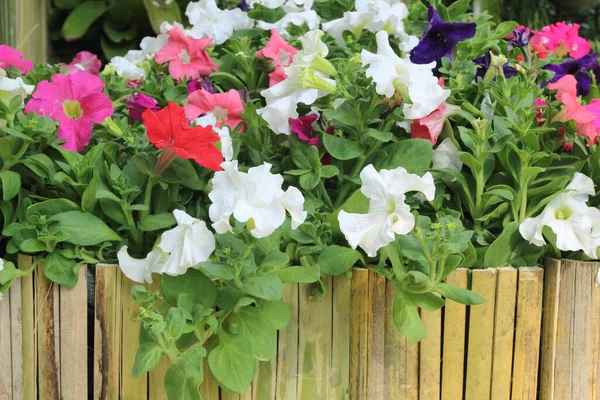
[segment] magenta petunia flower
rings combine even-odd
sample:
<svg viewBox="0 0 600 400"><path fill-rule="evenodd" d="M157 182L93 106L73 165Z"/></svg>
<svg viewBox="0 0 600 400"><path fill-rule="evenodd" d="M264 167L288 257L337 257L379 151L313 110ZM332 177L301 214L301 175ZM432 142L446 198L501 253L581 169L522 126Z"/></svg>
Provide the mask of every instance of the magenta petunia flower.
<svg viewBox="0 0 600 400"><path fill-rule="evenodd" d="M0 68L5 69L10 66L14 67L20 70L23 74L27 74L33 67L33 63L29 60L23 60L23 54L20 52L7 45L0 45Z"/></svg>
<svg viewBox="0 0 600 400"><path fill-rule="evenodd" d="M212 39L203 38L201 39L196 39L186 36L179 28L175 27L168 31L169 38L167 44L153 57L158 64L169 62L168 71L174 79L179 80L186 78L193 79L202 76L210 75L212 71L218 71L218 66L211 58L204 48L212 44Z"/></svg>
<svg viewBox="0 0 600 400"><path fill-rule="evenodd" d="M306 115L301 116L295 119L290 119L291 132L295 133L300 140L305 142L309 145L319 147L320 140L320 136L313 136L312 128L312 124L319 118L319 115L311 113Z"/></svg>
<svg viewBox="0 0 600 400"><path fill-rule="evenodd" d="M129 114L130 120L142 120L142 115L145 110L149 109L155 112L160 110L157 100L143 93L137 93L130 98L127 103L127 107Z"/></svg>
<svg viewBox="0 0 600 400"><path fill-rule="evenodd" d="M198 90L204 90L210 93L215 93L212 83L208 77L204 77L200 78L197 78L189 82L187 88L188 86L188 95Z"/></svg>
<svg viewBox="0 0 600 400"><path fill-rule="evenodd" d="M102 63L98 57L94 54L90 52L86 51L82 51L77 54L69 64L61 64L67 68L67 74L72 74L81 71L87 72L94 75L98 76L102 67Z"/></svg>
<svg viewBox="0 0 600 400"><path fill-rule="evenodd" d="M43 115L59 121L58 138L67 140L61 146L72 151L80 151L89 143L94 123L100 123L113 114L114 110L109 96L103 93L104 84L99 77L81 71L68 75L57 74L52 77L51 82L45 81L40 82L25 108L25 114L34 111L39 115Z"/></svg>

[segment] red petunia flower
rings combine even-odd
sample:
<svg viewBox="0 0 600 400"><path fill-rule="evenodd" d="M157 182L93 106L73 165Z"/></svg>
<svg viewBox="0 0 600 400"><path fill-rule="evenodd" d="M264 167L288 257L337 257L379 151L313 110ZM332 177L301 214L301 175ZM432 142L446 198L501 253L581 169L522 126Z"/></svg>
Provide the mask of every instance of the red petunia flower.
<svg viewBox="0 0 600 400"><path fill-rule="evenodd" d="M156 148L170 150L178 156L185 159L193 159L201 165L214 171L218 171L222 169L220 165L223 161L223 156L221 152L214 144L220 140L218 134L214 133L211 126L203 127L199 126L190 127L185 115L184 107L169 102L167 107L157 112L147 109L142 115L143 123L147 130L147 136Z"/></svg>

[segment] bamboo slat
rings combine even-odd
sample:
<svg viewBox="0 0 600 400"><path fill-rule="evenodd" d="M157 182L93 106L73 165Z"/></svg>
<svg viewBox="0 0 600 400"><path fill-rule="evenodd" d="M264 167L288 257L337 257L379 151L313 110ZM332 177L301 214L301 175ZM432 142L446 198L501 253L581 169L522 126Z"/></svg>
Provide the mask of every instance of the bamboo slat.
<svg viewBox="0 0 600 400"><path fill-rule="evenodd" d="M395 285L388 283L386 289L385 334L385 353L384 357L385 373L385 382L384 400L414 400L418 399L419 373L419 347L409 343L405 336L399 333L393 321L393 307L395 296Z"/></svg>
<svg viewBox="0 0 600 400"><path fill-rule="evenodd" d="M277 369L276 356L269 361L261 362L259 368L257 375L254 380L251 388L252 394L252 400L275 400L276 386L276 373Z"/></svg>
<svg viewBox="0 0 600 400"><path fill-rule="evenodd" d="M58 286L46 278L44 274L44 264L42 260L37 267L35 276L36 296L37 344L38 368L38 383L39 393L44 394L44 398L51 400L60 398L60 344L59 335L60 331L59 320L59 293Z"/></svg>
<svg viewBox="0 0 600 400"><path fill-rule="evenodd" d="M87 353L88 328L87 307L87 266L82 266L79 271L78 283L74 288L60 287L60 339L61 353L60 357L61 387L61 396L65 399L86 399L88 394Z"/></svg>
<svg viewBox="0 0 600 400"><path fill-rule="evenodd" d="M350 398L358 400L366 400L368 388L368 352L369 330L369 270L357 270L353 272L351 285L350 344Z"/></svg>
<svg viewBox="0 0 600 400"><path fill-rule="evenodd" d="M555 353L555 368L553 380L554 392L555 399L562 399L571 398L571 389L573 385L572 365L573 361L572 353L573 351L573 345L572 338L576 335L574 323L574 315L573 310L577 306L576 299L576 272L575 268L565 268L565 264L561 261L559 282L559 291L558 296Z"/></svg>
<svg viewBox="0 0 600 400"><path fill-rule="evenodd" d="M333 326L331 362L331 382L329 399L349 400L350 372L349 366L350 352L350 345L349 341L350 333L350 312L351 280L341 276L334 276L333 281Z"/></svg>
<svg viewBox="0 0 600 400"><path fill-rule="evenodd" d="M554 400L554 377L556 352L559 294L560 286L561 264L560 260L548 259L545 264L544 302L543 325L542 330L541 369L540 380L541 378L540 393L541 398L549 400Z"/></svg>
<svg viewBox="0 0 600 400"><path fill-rule="evenodd" d="M472 281L471 290L485 298L487 302L481 305L471 306L470 310L467 363L466 385L465 396L469 399L489 399L491 395L492 354L493 350L494 318L497 270L493 269L473 270L472 275Z"/></svg>
<svg viewBox="0 0 600 400"><path fill-rule="evenodd" d="M96 268L96 298L94 360L94 399L100 400L107 399L119 399L120 354L120 343L122 314L121 309L121 270L115 266L98 264Z"/></svg>
<svg viewBox="0 0 600 400"><path fill-rule="evenodd" d="M203 383L200 387L200 392L203 399L219 399L219 387L209 370L209 369L206 357L203 361L204 379Z"/></svg>
<svg viewBox="0 0 600 400"><path fill-rule="evenodd" d="M517 304L517 310L513 368L512 376L512 400L528 400L537 396L537 384L539 353L541 330L543 279L543 270L537 267L519 268L519 288Z"/></svg>
<svg viewBox="0 0 600 400"><path fill-rule="evenodd" d="M12 368L11 363L12 359L11 352L11 329L10 306L10 293L4 293L2 302L0 300L0 399L12 399Z"/></svg>
<svg viewBox="0 0 600 400"><path fill-rule="evenodd" d="M420 315L426 330L426 335L419 344L419 400L439 399L441 390L441 341L442 343L441 330L442 325L441 316L441 310L430 312L421 309Z"/></svg>
<svg viewBox="0 0 600 400"><path fill-rule="evenodd" d="M291 314L290 321L287 327L279 331L278 336L277 368L276 387L276 400L296 400L298 383L298 339L299 317L299 284L286 284L284 288L283 300L290 308Z"/></svg>
<svg viewBox="0 0 600 400"><path fill-rule="evenodd" d="M592 390L591 397L595 399L600 398L600 319L597 318L591 322L593 327L591 342L593 355L592 370ZM593 292L593 306L592 315L600 315L600 289L595 289ZM592 275L597 277L600 273L600 264L596 263L596 268L592 268Z"/></svg>
<svg viewBox="0 0 600 400"><path fill-rule="evenodd" d="M19 50L23 52L25 58L31 59L35 64L47 61L47 49L48 39L47 34L48 30L47 23L47 1L43 0L18 0L16 3L16 45Z"/></svg>
<svg viewBox="0 0 600 400"><path fill-rule="evenodd" d="M385 310L386 278L374 271L369 271L369 315L368 354L368 384L367 399L372 400L379 400L383 398L384 388L385 369L384 364L385 340Z"/></svg>
<svg viewBox="0 0 600 400"><path fill-rule="evenodd" d="M309 292L310 285L304 284L299 286L299 330L298 363L299 374L298 381L298 400L328 400L330 375L331 340L332 334L332 280L329 276L326 280L326 295L319 301L311 300Z"/></svg>
<svg viewBox="0 0 600 400"><path fill-rule="evenodd" d="M21 289L20 283L17 279L11 287L10 292L10 331L11 335L12 377L12 395L14 399L23 399L23 338L22 334L23 330L22 324Z"/></svg>
<svg viewBox="0 0 600 400"><path fill-rule="evenodd" d="M21 303L22 319L22 365L23 399L37 399L37 342L35 314L35 294L34 279L33 275L29 275L20 278ZM18 260L18 267L22 270L26 270L30 268L32 264L32 258L28 256L19 255Z"/></svg>
<svg viewBox="0 0 600 400"><path fill-rule="evenodd" d="M457 400L462 399L464 383L465 345L466 327L466 306L447 299L444 309L443 360L442 367L442 391L441 396L442 400ZM468 271L465 269L460 269L448 276L446 283L463 288L467 288L468 280Z"/></svg>
<svg viewBox="0 0 600 400"><path fill-rule="evenodd" d="M513 345L515 325L515 310L517 294L517 270L511 267L498 269L496 292L496 302L494 326L493 357L491 391L491 400L510 400L511 396L511 383L513 356Z"/></svg>

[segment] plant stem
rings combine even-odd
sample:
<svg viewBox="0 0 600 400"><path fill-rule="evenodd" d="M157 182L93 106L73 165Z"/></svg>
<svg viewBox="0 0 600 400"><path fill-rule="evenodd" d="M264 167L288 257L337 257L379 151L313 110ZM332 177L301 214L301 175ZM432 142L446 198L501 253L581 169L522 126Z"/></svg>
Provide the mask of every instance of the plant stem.
<svg viewBox="0 0 600 400"><path fill-rule="evenodd" d="M330 197L328 194L323 181L321 178L319 182L319 187L322 194L322 199L333 212L334 208L334 207Z"/></svg>

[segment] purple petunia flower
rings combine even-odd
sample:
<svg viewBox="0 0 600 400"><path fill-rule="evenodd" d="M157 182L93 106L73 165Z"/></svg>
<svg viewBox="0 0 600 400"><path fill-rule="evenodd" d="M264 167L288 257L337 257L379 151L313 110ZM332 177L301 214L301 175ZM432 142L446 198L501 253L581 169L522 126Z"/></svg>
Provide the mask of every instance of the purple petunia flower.
<svg viewBox="0 0 600 400"><path fill-rule="evenodd" d="M508 45L507 46L507 50L510 51L515 48L522 48L526 47L529 43L530 38L533 36L533 32L528 28L522 27L514 30L512 34L509 37Z"/></svg>
<svg viewBox="0 0 600 400"><path fill-rule="evenodd" d="M249 11L249 6L246 0L241 0L239 4L235 7L241 9L242 11L247 12Z"/></svg>
<svg viewBox="0 0 600 400"><path fill-rule="evenodd" d="M143 93L137 93L132 96L127 102L127 107L129 114L130 120L142 120L142 114L146 109L150 109L155 112L160 110L157 100Z"/></svg>
<svg viewBox="0 0 600 400"><path fill-rule="evenodd" d="M598 65L598 54L595 53L586 55L578 59L571 59L559 64L551 64L546 66L545 69L555 72L555 73L548 83L554 83L566 75L573 75L577 81L577 96L584 96L589 93L592 80L588 72L592 70L597 78L600 74L600 68ZM542 87L546 86L547 83L543 83Z"/></svg>
<svg viewBox="0 0 600 400"><path fill-rule="evenodd" d="M489 52L482 56L477 58L473 60L477 66L476 78L483 78L490 67L491 61L490 53ZM509 78L517 75L517 70L506 63L503 66L504 77L508 79Z"/></svg>
<svg viewBox="0 0 600 400"><path fill-rule="evenodd" d="M476 31L476 23L470 23L454 22L450 23L443 21L437 11L432 5L428 5L428 14L429 24L420 38L419 44L411 51L410 60L416 64L427 64L436 61L436 67L435 72L441 65L441 58L446 57L453 60L453 51L458 42L468 39L474 36Z"/></svg>
<svg viewBox="0 0 600 400"><path fill-rule="evenodd" d="M188 95L198 90L202 90L206 91L210 93L215 93L213 86L209 78L207 77L200 77L193 80L188 83Z"/></svg>

